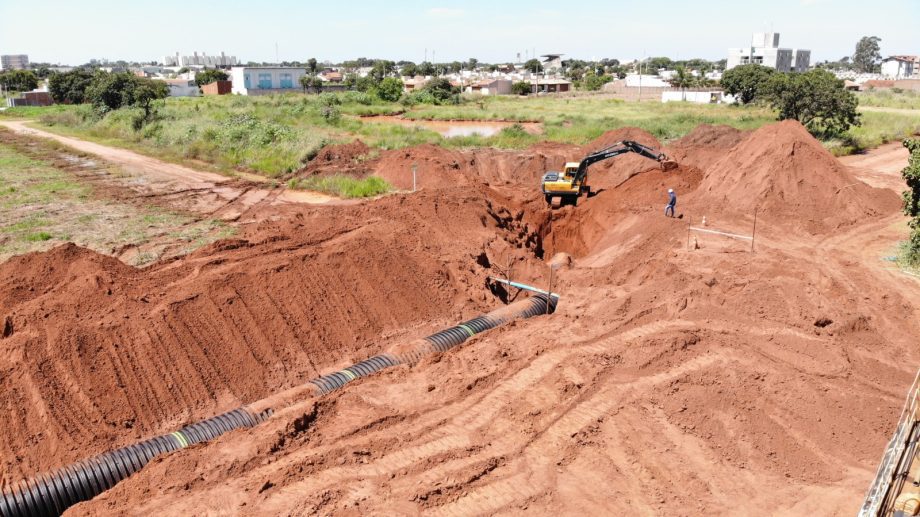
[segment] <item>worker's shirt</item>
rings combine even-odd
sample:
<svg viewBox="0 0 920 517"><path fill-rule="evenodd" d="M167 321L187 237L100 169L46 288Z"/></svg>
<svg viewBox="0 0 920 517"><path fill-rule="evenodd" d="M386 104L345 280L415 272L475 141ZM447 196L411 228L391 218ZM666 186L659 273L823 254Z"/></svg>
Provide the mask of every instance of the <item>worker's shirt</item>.
<svg viewBox="0 0 920 517"><path fill-rule="evenodd" d="M668 206L675 206L677 201L676 194L674 193L670 193L669 196L670 197L669 201Z"/></svg>

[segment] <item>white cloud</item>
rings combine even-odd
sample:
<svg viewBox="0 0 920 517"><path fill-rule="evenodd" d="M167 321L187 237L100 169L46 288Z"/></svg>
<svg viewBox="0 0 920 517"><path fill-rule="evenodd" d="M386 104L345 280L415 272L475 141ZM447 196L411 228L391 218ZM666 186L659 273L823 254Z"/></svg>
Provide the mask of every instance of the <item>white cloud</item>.
<svg viewBox="0 0 920 517"><path fill-rule="evenodd" d="M465 12L463 9L450 8L444 7L439 7L435 8L431 8L426 11L429 16L444 18L455 18L464 16Z"/></svg>
<svg viewBox="0 0 920 517"><path fill-rule="evenodd" d="M805 6L818 5L816 4L830 3L831 0L801 0L801 4Z"/></svg>

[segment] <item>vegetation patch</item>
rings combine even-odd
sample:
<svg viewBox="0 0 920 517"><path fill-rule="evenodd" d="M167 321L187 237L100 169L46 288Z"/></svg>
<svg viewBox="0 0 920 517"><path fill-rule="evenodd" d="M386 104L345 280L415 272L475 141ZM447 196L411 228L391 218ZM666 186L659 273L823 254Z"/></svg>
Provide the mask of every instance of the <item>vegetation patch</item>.
<svg viewBox="0 0 920 517"><path fill-rule="evenodd" d="M329 194L344 198L364 198L377 196L388 192L392 189L388 182L376 176L370 176L360 179L342 175L332 175L330 176L315 176L299 179L292 179L289 183L289 187L294 188L315 191Z"/></svg>

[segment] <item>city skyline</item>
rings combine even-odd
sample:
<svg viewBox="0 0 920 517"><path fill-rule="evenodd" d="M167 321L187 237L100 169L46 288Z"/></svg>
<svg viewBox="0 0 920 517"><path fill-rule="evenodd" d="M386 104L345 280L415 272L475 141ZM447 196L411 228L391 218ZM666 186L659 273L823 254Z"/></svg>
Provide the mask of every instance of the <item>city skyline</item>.
<svg viewBox="0 0 920 517"><path fill-rule="evenodd" d="M484 62L508 62L554 51L576 59L616 58L624 61L644 57L725 59L728 48L745 46L754 32L773 31L781 33L783 47L811 49L813 62L838 59L852 53L858 38L868 35L880 36L883 56L918 52L916 38L912 36L911 20L920 19L920 3L909 0L879 0L869 12L856 11L865 4L850 0L780 0L769 5L772 13L785 13L785 17L761 13L756 5L714 0L703 5L667 0L640 3L583 1L564 6L544 1L511 1L498 6L479 0L463 2L407 1L396 7L362 1L352 2L348 9L326 4L306 6L287 0L258 5L232 1L221 4L221 9L167 0L151 5L125 5L109 0L89 0L76 4L44 0L34 0L28 12L56 13L48 17L24 17L9 4L0 5L0 54L28 54L31 61L77 65L96 59L151 62L177 52L237 55L242 62L303 61L311 57L333 62L362 57L415 61L459 62L474 57Z"/></svg>

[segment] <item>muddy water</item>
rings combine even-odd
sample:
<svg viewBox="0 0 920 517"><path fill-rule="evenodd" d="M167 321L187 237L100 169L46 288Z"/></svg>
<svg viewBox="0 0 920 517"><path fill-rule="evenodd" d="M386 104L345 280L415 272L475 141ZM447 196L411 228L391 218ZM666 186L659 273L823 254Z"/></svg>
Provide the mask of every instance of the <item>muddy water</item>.
<svg viewBox="0 0 920 517"><path fill-rule="evenodd" d="M474 135L491 136L514 124L514 122L494 121L439 121L406 119L399 116L381 115L380 116L362 117L362 122L397 124L406 126L419 127L437 132L445 137L470 136ZM542 130L540 123L526 122L521 124L530 134L540 134Z"/></svg>

